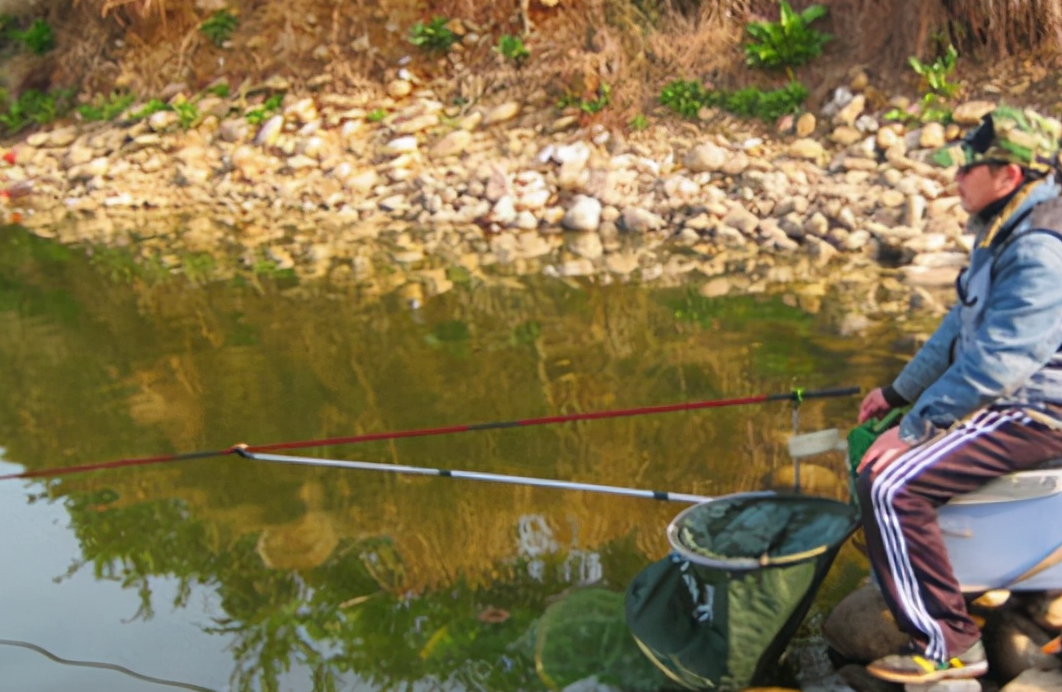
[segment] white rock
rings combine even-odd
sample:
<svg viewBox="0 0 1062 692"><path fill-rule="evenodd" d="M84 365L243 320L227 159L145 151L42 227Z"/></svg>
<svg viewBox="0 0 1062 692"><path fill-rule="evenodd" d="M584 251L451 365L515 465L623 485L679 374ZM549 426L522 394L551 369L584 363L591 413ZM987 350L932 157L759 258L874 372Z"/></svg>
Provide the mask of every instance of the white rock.
<svg viewBox="0 0 1062 692"><path fill-rule="evenodd" d="M439 158L458 155L464 153L468 148L472 141L472 137L471 133L465 130L458 129L451 132L443 137L431 147L430 154L434 157L439 157Z"/></svg>
<svg viewBox="0 0 1062 692"><path fill-rule="evenodd" d="M256 135L254 142L257 146L271 146L276 143L283 129L284 124L284 120L283 116L278 114L271 117L262 125Z"/></svg>
<svg viewBox="0 0 1062 692"><path fill-rule="evenodd" d="M721 170L732 154L725 149L709 142L697 145L687 153L684 163L687 168L694 172L713 172Z"/></svg>
<svg viewBox="0 0 1062 692"><path fill-rule="evenodd" d="M404 136L388 141L382 148L382 152L387 155L397 155L409 153L417 151L418 147L418 139L414 136Z"/></svg>
<svg viewBox="0 0 1062 692"><path fill-rule="evenodd" d="M498 106L490 110L486 115L483 122L488 126L512 120L519 113L520 107L517 102L511 101Z"/></svg>
<svg viewBox="0 0 1062 692"><path fill-rule="evenodd" d="M595 198L577 194L560 224L567 230L580 231L597 231L601 220L602 203Z"/></svg>

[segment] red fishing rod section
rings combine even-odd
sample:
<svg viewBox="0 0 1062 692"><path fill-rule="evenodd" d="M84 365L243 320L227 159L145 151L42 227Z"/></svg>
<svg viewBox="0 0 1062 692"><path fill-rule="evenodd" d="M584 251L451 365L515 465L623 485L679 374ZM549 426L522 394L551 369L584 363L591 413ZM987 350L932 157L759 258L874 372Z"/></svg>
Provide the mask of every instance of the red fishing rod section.
<svg viewBox="0 0 1062 692"><path fill-rule="evenodd" d="M798 389L782 394L758 395L740 398L581 413L516 420L468 424L400 431L372 433L353 436L252 446L240 445L221 450L195 452L126 459L0 475L0 481L44 477L51 477L98 470L192 460L236 453L238 449L250 452L263 452L300 449L396 439L510 428L517 428L589 420L595 420L742 405L788 400L798 404L805 400L848 396L860 393L858 386L811 391Z"/></svg>

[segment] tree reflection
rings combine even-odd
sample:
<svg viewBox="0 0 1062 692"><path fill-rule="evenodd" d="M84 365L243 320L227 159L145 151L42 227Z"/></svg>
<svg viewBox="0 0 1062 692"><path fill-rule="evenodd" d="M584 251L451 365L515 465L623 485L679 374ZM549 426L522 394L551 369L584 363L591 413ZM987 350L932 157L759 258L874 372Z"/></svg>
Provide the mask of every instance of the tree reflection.
<svg viewBox="0 0 1062 692"><path fill-rule="evenodd" d="M0 401L0 439L10 459L35 470L140 455L307 439L651 405L850 384L877 385L887 364L850 366L857 344L836 337L823 316L800 310L792 293L712 300L679 288L653 291L634 286L574 286L543 280L471 281L411 312L403 300L358 286L296 285L262 281L257 291L221 282L196 287L113 251L92 255L13 232L0 241L0 378L14 394ZM179 583L174 607L184 607L197 585L217 591L222 609L209 631L234 638L234 688L272 690L287 671L309 670L318 689L332 689L351 675L384 689L429 680L441 687L511 690L537 686L534 628L554 597L582 581L620 591L638 568L667 550L663 528L677 510L651 502L473 483L265 465L232 457L64 478L49 485L50 496L64 500L85 561L75 566L140 593L139 618L153 617L152 579L171 576ZM780 405L377 442L326 452L340 457L707 494L759 488L765 476L784 464L791 409ZM855 415L852 401L813 401L800 407L804 428L839 426ZM550 533L537 553L518 543L522 526Z"/></svg>

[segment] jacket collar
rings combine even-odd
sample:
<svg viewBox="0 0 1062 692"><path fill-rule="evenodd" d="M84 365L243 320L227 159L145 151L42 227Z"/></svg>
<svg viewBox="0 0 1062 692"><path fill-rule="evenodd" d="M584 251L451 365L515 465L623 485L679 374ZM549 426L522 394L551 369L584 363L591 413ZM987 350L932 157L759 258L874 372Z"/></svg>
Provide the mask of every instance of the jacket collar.
<svg viewBox="0 0 1062 692"><path fill-rule="evenodd" d="M1024 217L1025 213L1034 206L1048 199L1058 197L1062 190L1052 176L1038 180L1031 181L1022 186L998 214L989 219L983 219L978 216L972 216L968 223L968 230L975 232L976 247L989 247L1002 230L1010 230L1010 227Z"/></svg>

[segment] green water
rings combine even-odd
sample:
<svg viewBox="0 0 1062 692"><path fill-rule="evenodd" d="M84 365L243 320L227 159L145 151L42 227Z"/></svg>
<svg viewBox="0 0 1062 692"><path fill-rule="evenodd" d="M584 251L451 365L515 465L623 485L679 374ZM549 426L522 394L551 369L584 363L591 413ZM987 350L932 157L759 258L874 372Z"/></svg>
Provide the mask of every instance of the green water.
<svg viewBox="0 0 1062 692"><path fill-rule="evenodd" d="M16 689L211 690L542 690L591 674L629 689L652 687L653 673L604 651L600 641L575 643L585 655L555 660L546 655L547 609L582 586L620 591L645 564L667 553L666 526L682 504L583 492L249 461L229 456L0 483L1 557L6 573L0 596L0 669ZM252 445L749 396L854 385L869 389L894 373L899 357L870 356L860 339L837 336L833 294L810 300L796 286L791 293L708 300L687 289L578 285L543 279L460 280L453 290L414 308L396 294L378 298L365 286L298 285L283 276L200 284L134 265L117 253L61 247L11 229L0 229L0 449L0 473ZM775 403L303 449L301 455L468 470L709 495L764 488L790 467L785 444L792 425L790 404ZM802 431L851 425L859 397L807 401L799 408ZM823 597L844 593L866 570L856 553L846 549L832 570ZM805 471L819 492L846 499L840 459L824 455L825 479ZM29 645L43 648L66 662L53 661Z"/></svg>

